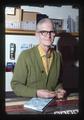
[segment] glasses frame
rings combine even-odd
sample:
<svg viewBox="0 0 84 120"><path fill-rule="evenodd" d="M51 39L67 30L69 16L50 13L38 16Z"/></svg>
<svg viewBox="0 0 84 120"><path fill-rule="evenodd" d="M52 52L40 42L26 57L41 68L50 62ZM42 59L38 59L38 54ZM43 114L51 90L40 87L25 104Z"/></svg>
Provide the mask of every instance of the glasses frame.
<svg viewBox="0 0 84 120"><path fill-rule="evenodd" d="M47 36L49 33L49 35L54 36L55 36L55 31L51 31L41 30L43 31L39 31L37 32L42 34L40 35Z"/></svg>

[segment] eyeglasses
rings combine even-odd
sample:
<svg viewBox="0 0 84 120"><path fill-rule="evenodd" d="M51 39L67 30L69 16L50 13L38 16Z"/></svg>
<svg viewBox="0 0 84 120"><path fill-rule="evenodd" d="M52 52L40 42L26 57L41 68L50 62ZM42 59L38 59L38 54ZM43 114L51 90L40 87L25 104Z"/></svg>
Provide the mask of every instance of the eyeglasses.
<svg viewBox="0 0 84 120"><path fill-rule="evenodd" d="M52 36L55 36L55 31L37 31L40 33L44 36L47 36L48 34Z"/></svg>

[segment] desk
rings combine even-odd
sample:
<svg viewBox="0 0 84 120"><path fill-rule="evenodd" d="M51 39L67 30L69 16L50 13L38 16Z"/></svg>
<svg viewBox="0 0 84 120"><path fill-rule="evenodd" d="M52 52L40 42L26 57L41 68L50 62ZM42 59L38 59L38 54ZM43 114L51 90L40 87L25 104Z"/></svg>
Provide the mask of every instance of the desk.
<svg viewBox="0 0 84 120"><path fill-rule="evenodd" d="M72 114L76 114L80 111L78 110L79 98L77 97L72 96L74 97L71 98L69 97L63 100L58 100L54 99L54 101L51 101L53 102L49 104L43 112L40 112L33 110L25 108L23 107L25 106L23 106L26 101L32 98L18 98L6 99L5 105L6 107L5 108L5 112L8 114L63 114L64 113L65 115L65 111L68 110L67 114L68 114L72 113L70 112L72 109L76 111Z"/></svg>

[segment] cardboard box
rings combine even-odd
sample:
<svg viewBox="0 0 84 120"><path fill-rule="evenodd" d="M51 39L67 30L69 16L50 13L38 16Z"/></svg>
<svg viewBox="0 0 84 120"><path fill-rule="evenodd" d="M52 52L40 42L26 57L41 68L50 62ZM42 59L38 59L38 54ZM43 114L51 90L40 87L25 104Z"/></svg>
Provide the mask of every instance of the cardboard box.
<svg viewBox="0 0 84 120"><path fill-rule="evenodd" d="M16 29L20 29L21 27L21 23L19 22L6 22L5 25L6 28Z"/></svg>
<svg viewBox="0 0 84 120"><path fill-rule="evenodd" d="M36 29L36 25L39 20L43 18L48 17L47 15L39 13L40 12L33 12L23 11L22 16L21 29L31 30L35 30Z"/></svg>
<svg viewBox="0 0 84 120"><path fill-rule="evenodd" d="M37 12L33 12L23 11L22 14L21 29L28 30L35 30L36 28L37 17L38 13Z"/></svg>
<svg viewBox="0 0 84 120"><path fill-rule="evenodd" d="M20 29L27 30L36 30L36 21L22 21L20 27Z"/></svg>
<svg viewBox="0 0 84 120"><path fill-rule="evenodd" d="M36 21L37 19L37 15L38 13L37 12L33 12L23 11L22 16L22 21L25 21L23 22L28 21Z"/></svg>
<svg viewBox="0 0 84 120"><path fill-rule="evenodd" d="M45 17L49 17L47 15L39 13L40 12L33 12L25 11L19 8L15 8L14 14L8 14L10 13L6 14L5 18L5 22L6 28L18 29L27 30L36 30L36 25L39 20Z"/></svg>
<svg viewBox="0 0 84 120"><path fill-rule="evenodd" d="M21 22L22 13L22 9L15 8L15 10L14 14L6 14L5 17L5 21L8 22L6 21L11 22Z"/></svg>

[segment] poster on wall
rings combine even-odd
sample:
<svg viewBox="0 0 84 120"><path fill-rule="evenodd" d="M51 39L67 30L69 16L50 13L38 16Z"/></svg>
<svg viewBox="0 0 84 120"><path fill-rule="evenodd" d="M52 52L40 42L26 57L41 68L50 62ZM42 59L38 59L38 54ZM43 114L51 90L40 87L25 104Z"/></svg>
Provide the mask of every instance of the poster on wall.
<svg viewBox="0 0 84 120"><path fill-rule="evenodd" d="M38 44L38 40L34 37L36 36L24 36L22 37L18 35L13 36L11 35L7 35L6 38L6 49L5 50L6 54L6 58L5 62L6 66L6 72L8 72L12 71L12 70L14 67L19 55L20 55L21 52L27 49L29 49ZM10 40L13 39L12 41Z"/></svg>

